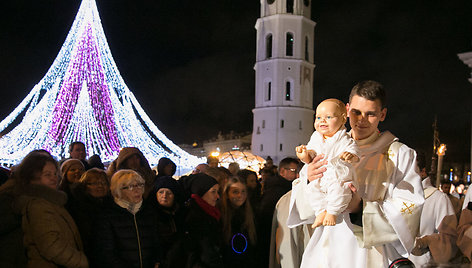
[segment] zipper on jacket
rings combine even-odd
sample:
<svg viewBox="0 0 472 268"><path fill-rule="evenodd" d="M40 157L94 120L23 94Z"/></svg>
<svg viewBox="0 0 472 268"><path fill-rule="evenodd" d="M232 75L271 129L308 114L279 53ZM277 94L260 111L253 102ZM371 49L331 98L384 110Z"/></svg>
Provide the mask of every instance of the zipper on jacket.
<svg viewBox="0 0 472 268"><path fill-rule="evenodd" d="M138 243L139 258L140 262L140 267L143 268L142 255L141 248L140 237L138 228L136 220L136 215L133 215L135 228L136 230L137 237Z"/></svg>

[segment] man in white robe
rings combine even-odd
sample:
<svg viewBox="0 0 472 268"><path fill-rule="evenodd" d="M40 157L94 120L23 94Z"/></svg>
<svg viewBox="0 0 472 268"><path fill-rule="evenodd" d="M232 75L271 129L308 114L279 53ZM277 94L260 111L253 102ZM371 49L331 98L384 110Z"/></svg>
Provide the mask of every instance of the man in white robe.
<svg viewBox="0 0 472 268"><path fill-rule="evenodd" d="M345 212L338 217L337 224L333 226L323 226L316 229L304 253L301 267L387 267L394 260L403 257L408 257L414 245L414 239L417 235L422 207L424 200L423 191L420 178L416 170L416 152L402 143L388 131L380 133L378 129L378 124L385 119L387 110L385 106L385 94L381 85L373 81L364 81L356 85L351 92L347 107L351 130L350 135L355 140L361 151L361 160L355 165L358 187L348 208ZM308 178L310 182L321 177L326 169L322 167L327 163L317 156L307 167ZM291 202L290 212L287 224L291 227L310 222L312 218L304 221L300 218L295 202ZM297 187L295 184L292 189L292 196L296 195Z"/></svg>

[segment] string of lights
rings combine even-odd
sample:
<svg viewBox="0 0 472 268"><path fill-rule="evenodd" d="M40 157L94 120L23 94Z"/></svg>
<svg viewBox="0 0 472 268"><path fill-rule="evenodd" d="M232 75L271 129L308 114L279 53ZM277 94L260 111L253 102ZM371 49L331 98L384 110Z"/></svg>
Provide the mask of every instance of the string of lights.
<svg viewBox="0 0 472 268"><path fill-rule="evenodd" d="M142 108L133 94L126 85L114 61L103 30L95 0L83 0L67 37L55 60L42 80L37 84L20 104L0 124L0 132L6 132L0 139L0 163L4 165L17 164L30 151L36 149L45 149L59 159L69 157L68 146L71 142L82 141L86 146L88 155L98 154L104 162L111 161L116 158L121 148L130 146L139 148L152 165L156 165L161 157L171 158L182 170L188 170L206 160L189 154L177 146L159 130Z"/></svg>

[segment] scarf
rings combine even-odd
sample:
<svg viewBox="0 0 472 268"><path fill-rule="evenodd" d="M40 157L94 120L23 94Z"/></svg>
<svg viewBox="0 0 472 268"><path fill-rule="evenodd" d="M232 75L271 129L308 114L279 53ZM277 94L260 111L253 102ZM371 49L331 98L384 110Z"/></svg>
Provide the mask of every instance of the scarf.
<svg viewBox="0 0 472 268"><path fill-rule="evenodd" d="M132 214L134 215L140 210L143 201L139 201L141 202L134 204L135 203L131 203L122 199L119 199L115 197L114 200L117 205L127 210Z"/></svg>
<svg viewBox="0 0 472 268"><path fill-rule="evenodd" d="M193 198L200 208L202 208L206 214L207 214L219 221L221 215L219 210L215 207L212 206L205 201L199 196L195 194L193 194L192 193L191 198Z"/></svg>

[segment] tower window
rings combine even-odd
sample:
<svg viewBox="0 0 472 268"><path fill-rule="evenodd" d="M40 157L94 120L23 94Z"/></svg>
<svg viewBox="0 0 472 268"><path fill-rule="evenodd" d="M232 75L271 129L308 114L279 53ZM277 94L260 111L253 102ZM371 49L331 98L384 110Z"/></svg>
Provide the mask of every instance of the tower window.
<svg viewBox="0 0 472 268"><path fill-rule="evenodd" d="M271 58L272 56L272 34L270 34L266 36L266 58Z"/></svg>
<svg viewBox="0 0 472 268"><path fill-rule="evenodd" d="M289 81L286 82L285 98L286 101L290 101L292 100L291 93L291 82Z"/></svg>
<svg viewBox="0 0 472 268"><path fill-rule="evenodd" d="M286 5L287 5L286 7L287 13L293 13L293 11L294 1L292 0L287 0Z"/></svg>
<svg viewBox="0 0 472 268"><path fill-rule="evenodd" d="M305 60L308 61L309 61L309 41L307 35L305 38Z"/></svg>
<svg viewBox="0 0 472 268"><path fill-rule="evenodd" d="M283 146L284 145L280 144L279 149L281 152L283 150Z"/></svg>
<svg viewBox="0 0 472 268"><path fill-rule="evenodd" d="M271 99L271 82L269 82L267 83L266 94L265 99L266 101L270 101Z"/></svg>
<svg viewBox="0 0 472 268"><path fill-rule="evenodd" d="M262 128L265 128L265 120L262 120Z"/></svg>
<svg viewBox="0 0 472 268"><path fill-rule="evenodd" d="M262 153L263 149L263 144L260 144L260 150Z"/></svg>
<svg viewBox="0 0 472 268"><path fill-rule="evenodd" d="M256 134L260 134L260 127L257 127L257 130Z"/></svg>
<svg viewBox="0 0 472 268"><path fill-rule="evenodd" d="M299 121L299 130L302 130L302 121Z"/></svg>
<svg viewBox="0 0 472 268"><path fill-rule="evenodd" d="M280 128L284 128L284 120L281 120L280 123Z"/></svg>
<svg viewBox="0 0 472 268"><path fill-rule="evenodd" d="M286 56L293 56L293 45L294 41L293 34L291 33L287 33L286 36Z"/></svg>

